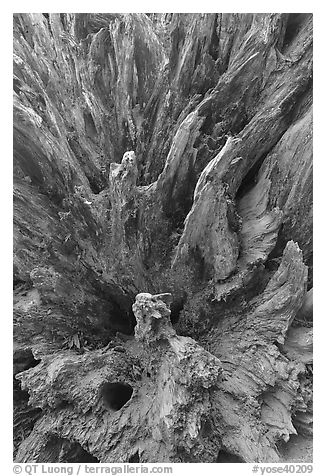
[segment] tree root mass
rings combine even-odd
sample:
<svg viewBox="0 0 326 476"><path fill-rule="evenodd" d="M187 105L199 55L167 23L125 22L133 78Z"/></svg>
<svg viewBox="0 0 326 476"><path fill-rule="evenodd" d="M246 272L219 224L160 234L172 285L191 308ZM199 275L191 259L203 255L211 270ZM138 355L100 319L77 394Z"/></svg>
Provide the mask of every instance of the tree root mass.
<svg viewBox="0 0 326 476"><path fill-rule="evenodd" d="M14 460L21 463L42 462L278 462L291 435L312 436L312 14L54 14L14 14Z"/></svg>

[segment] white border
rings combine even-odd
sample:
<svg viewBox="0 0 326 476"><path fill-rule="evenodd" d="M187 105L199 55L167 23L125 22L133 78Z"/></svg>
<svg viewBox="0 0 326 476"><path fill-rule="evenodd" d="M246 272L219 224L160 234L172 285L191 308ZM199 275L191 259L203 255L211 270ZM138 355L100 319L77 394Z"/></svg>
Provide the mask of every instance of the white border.
<svg viewBox="0 0 326 476"><path fill-rule="evenodd" d="M326 113L325 96L325 55L326 10L321 2L306 1L242 2L229 1L224 3L201 1L194 2L178 1L166 1L159 3L141 1L133 2L120 1L113 5L108 2L57 1L52 3L36 1L15 1L2 6L0 37L2 69L1 74L1 135L2 143L0 159L1 177L0 197L2 208L1 220L2 224L1 245L1 331L2 340L0 344L2 377L1 408L1 448L5 465L4 474L12 474L12 322L12 159L12 12L68 12L153 12L198 12L199 7L202 12L313 12L314 16L314 193L314 254L315 258L314 269L314 366L315 372L314 395L315 428L314 435L314 475L326 474L322 464L324 459L325 423L324 401L326 397L325 384L326 379L324 365L326 360L324 354L326 333L324 321L326 317L323 299L326 268L325 263L325 160L325 117ZM222 474L247 474L251 474L251 465L228 465L223 467ZM180 472L204 471L210 473L215 465L210 468L201 464L195 465L180 465ZM180 474L178 469L174 474Z"/></svg>

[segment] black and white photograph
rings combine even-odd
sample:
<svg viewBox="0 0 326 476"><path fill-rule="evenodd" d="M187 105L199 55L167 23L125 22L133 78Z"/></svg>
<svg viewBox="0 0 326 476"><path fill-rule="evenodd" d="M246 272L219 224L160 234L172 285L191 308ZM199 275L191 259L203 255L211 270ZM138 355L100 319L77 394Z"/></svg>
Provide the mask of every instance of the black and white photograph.
<svg viewBox="0 0 326 476"><path fill-rule="evenodd" d="M120 466L121 473L150 472L177 474L177 463L250 463L245 474L264 475L276 468L308 474L313 472L313 23L314 13L275 12L270 4L270 13L13 13L13 39L13 317L13 452L14 474L85 474ZM119 11L119 2L106 7Z"/></svg>

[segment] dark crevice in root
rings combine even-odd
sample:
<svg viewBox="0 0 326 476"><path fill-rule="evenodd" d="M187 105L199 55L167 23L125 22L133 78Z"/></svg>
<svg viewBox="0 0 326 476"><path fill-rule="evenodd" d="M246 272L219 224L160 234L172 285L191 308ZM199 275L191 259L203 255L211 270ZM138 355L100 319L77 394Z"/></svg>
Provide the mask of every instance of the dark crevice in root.
<svg viewBox="0 0 326 476"><path fill-rule="evenodd" d="M49 31L53 37L52 29L51 26L49 13L42 13L42 14L44 17L46 19Z"/></svg>
<svg viewBox="0 0 326 476"><path fill-rule="evenodd" d="M14 377L13 380L13 393L14 415L14 419L20 420L21 416L24 415L22 426L25 434L29 434L32 430L34 423L41 412L41 410L32 408L28 405L29 398L30 396L28 391L22 389L20 381ZM41 362L41 360L35 359L32 353L31 349L22 349L24 350L14 352L13 370L14 376L19 373L35 367ZM21 435L16 435L14 430L14 440L20 440Z"/></svg>
<svg viewBox="0 0 326 476"><path fill-rule="evenodd" d="M277 240L275 245L273 249L269 255L265 264L265 266L268 270L272 271L276 271L277 270L283 254L285 248L288 241L283 235L282 231L283 229L283 224L281 224L280 228L279 228Z"/></svg>
<svg viewBox="0 0 326 476"><path fill-rule="evenodd" d="M39 408L34 408L28 405L29 397L29 393L21 388L20 382L14 378L13 381L13 453L14 459L22 441L28 437L32 431L35 424L42 414L42 410Z"/></svg>
<svg viewBox="0 0 326 476"><path fill-rule="evenodd" d="M244 463L244 461L238 456L227 452L223 450L220 450L217 458L216 463Z"/></svg>
<svg viewBox="0 0 326 476"><path fill-rule="evenodd" d="M301 26L304 22L309 14L297 13L290 13L287 20L286 29L283 42L283 46L282 51L288 47L297 35L299 31Z"/></svg>
<svg viewBox="0 0 326 476"><path fill-rule="evenodd" d="M97 136L98 135L94 120L91 113L87 111L84 111L83 116L84 118L85 132L88 137L92 139L95 139Z"/></svg>
<svg viewBox="0 0 326 476"><path fill-rule="evenodd" d="M139 451L138 451L135 453L129 458L128 462L133 463L138 463L140 462Z"/></svg>
<svg viewBox="0 0 326 476"><path fill-rule="evenodd" d="M180 319L180 315L184 307L185 303L185 297L184 297L174 300L170 306L171 313L170 318L172 324L176 324L179 320Z"/></svg>
<svg viewBox="0 0 326 476"><path fill-rule="evenodd" d="M26 281L14 276L13 283L13 290L16 291L20 292L22 291L26 291L26 292L32 288L33 286L32 282L29 280L28 282L26 279Z"/></svg>
<svg viewBox="0 0 326 476"><path fill-rule="evenodd" d="M100 461L83 448L80 444L76 442L72 442L67 439L58 437L53 435L49 439L46 444L42 453L42 460L36 462L59 463L99 463Z"/></svg>
<svg viewBox="0 0 326 476"><path fill-rule="evenodd" d="M41 361L40 359L35 359L31 349L24 349L20 350L16 350L14 356L14 373L16 374L37 366Z"/></svg>
<svg viewBox="0 0 326 476"><path fill-rule="evenodd" d="M124 311L118 306L114 306L114 311L111 318L110 317L109 325L113 330L121 332L127 335L134 335L134 328L136 324L136 321L131 309L129 313ZM111 303L112 305L112 300Z"/></svg>
<svg viewBox="0 0 326 476"><path fill-rule="evenodd" d="M166 216L170 221L173 229L182 228L184 225L184 221L191 208L193 204L193 194L198 178L195 171L194 167L189 166L188 174L186 180L176 185L177 177L173 177L172 189L174 192L174 197L173 201L171 200L165 201L164 206L164 212Z"/></svg>
<svg viewBox="0 0 326 476"><path fill-rule="evenodd" d="M242 180L241 184L238 189L235 196L235 201L236 203L240 200L254 188L257 183L259 179L259 174L260 170L263 165L266 158L281 140L286 131L285 129L282 134L281 133L276 142L272 144L268 150L264 153L262 155L254 164L249 170L245 176ZM293 121L289 118L288 122L290 125ZM294 113L292 110L292 116ZM305 93L303 91L302 95Z"/></svg>
<svg viewBox="0 0 326 476"><path fill-rule="evenodd" d="M204 438L210 438L212 435L214 431L214 429L212 423L209 419L205 419L202 421L201 428L201 436Z"/></svg>
<svg viewBox="0 0 326 476"><path fill-rule="evenodd" d="M108 301L108 305L111 310L110 315L107 321L108 328L122 333L128 335L133 335L136 322L136 320L132 311L132 307L134 295L123 293L119 287L111 285L99 279L97 275L91 270L89 279L94 290L94 295L104 301Z"/></svg>
<svg viewBox="0 0 326 476"><path fill-rule="evenodd" d="M209 53L212 58L214 61L218 60L219 56L219 34L217 33L218 27L218 15L220 14L215 14L213 32L211 40L209 47Z"/></svg>
<svg viewBox="0 0 326 476"><path fill-rule="evenodd" d="M77 442L67 454L64 462L67 463L100 463L100 461L95 457L82 448Z"/></svg>
<svg viewBox="0 0 326 476"><path fill-rule="evenodd" d="M253 166L248 172L243 179L240 186L237 191L235 198L236 202L240 200L254 188L257 183L260 169L266 157L269 152L265 154L253 165Z"/></svg>
<svg viewBox="0 0 326 476"><path fill-rule="evenodd" d="M64 29L66 28L65 21L65 15L62 13L60 13L60 20L62 25Z"/></svg>
<svg viewBox="0 0 326 476"><path fill-rule="evenodd" d="M107 381L103 386L101 390L101 394L104 404L106 408L111 410L116 411L120 410L130 399L133 393L133 388L128 384L120 382L115 382L111 383Z"/></svg>

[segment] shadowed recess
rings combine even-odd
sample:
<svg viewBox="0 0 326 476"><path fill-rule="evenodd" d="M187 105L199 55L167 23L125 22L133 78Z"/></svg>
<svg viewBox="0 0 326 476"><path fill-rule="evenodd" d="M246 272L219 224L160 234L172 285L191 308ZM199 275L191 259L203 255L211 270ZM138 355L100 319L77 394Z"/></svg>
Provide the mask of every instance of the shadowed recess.
<svg viewBox="0 0 326 476"><path fill-rule="evenodd" d="M119 382L110 383L108 382L103 385L101 392L101 395L105 404L106 408L116 411L120 410L130 399L132 395L133 391L132 387L128 384Z"/></svg>
<svg viewBox="0 0 326 476"><path fill-rule="evenodd" d="M220 450L217 458L216 463L242 463L244 462L241 458L236 455L229 453L223 450Z"/></svg>
<svg viewBox="0 0 326 476"><path fill-rule="evenodd" d="M138 451L135 453L129 458L128 462L133 463L138 463L140 462L139 451Z"/></svg>

